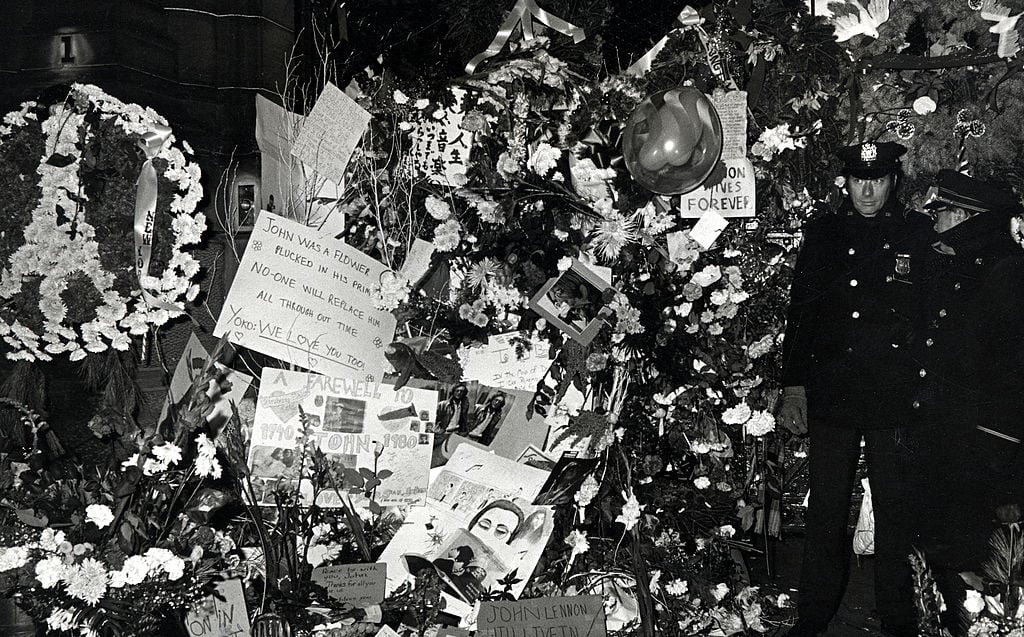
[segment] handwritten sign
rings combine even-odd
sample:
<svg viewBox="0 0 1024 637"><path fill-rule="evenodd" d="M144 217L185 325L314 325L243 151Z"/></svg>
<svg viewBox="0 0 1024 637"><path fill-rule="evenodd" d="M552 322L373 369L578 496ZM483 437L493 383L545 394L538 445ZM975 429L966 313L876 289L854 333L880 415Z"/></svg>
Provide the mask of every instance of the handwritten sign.
<svg viewBox="0 0 1024 637"><path fill-rule="evenodd" d="M369 123L371 115L335 85L327 83L321 93L313 109L304 121L291 153L320 174L338 184L342 183L349 160Z"/></svg>
<svg viewBox="0 0 1024 637"><path fill-rule="evenodd" d="M305 414L308 435L328 459L346 468L388 473L376 488L374 498L381 506L422 505L426 499L433 442L432 418L436 410L436 391L405 386L396 392L392 386L279 369L264 368L256 408L248 460L259 503L272 505L274 489L282 486L298 490L304 504L316 503L325 507L341 507L341 496L332 489L314 494L295 451L296 441L303 430L300 414ZM366 504L366 498L360 494L352 494L355 505Z"/></svg>
<svg viewBox="0 0 1024 637"><path fill-rule="evenodd" d="M386 565L381 563L361 564L322 566L313 569L312 580L325 587L332 598L341 602L350 604L358 609L381 603L385 595L386 575Z"/></svg>
<svg viewBox="0 0 1024 637"><path fill-rule="evenodd" d="M236 578L216 583L216 595L210 596L188 611L185 622L188 634L193 637L246 637L250 635L250 625L241 581Z"/></svg>
<svg viewBox="0 0 1024 637"><path fill-rule="evenodd" d="M605 637L606 631L603 597L598 595L546 597L512 601L483 602L477 617L478 635L489 637Z"/></svg>
<svg viewBox="0 0 1024 637"><path fill-rule="evenodd" d="M232 342L311 370L373 383L380 382L385 367L384 348L393 339L396 317L374 307L375 287L386 267L340 240L321 236L317 230L262 210L214 331L215 336L226 334Z"/></svg>
<svg viewBox="0 0 1024 637"><path fill-rule="evenodd" d="M444 183L465 178L474 133L462 129L464 114L462 110L462 104L465 93L463 89L453 88L451 90L455 98L454 106L443 111L443 115L439 120L429 115L422 123L418 124L413 134L414 144L411 154L414 168L435 183Z"/></svg>
<svg viewBox="0 0 1024 637"><path fill-rule="evenodd" d="M459 353L464 370L463 377L469 380L477 380L486 385L502 388L535 392L537 384L549 369L552 361L549 356L550 346L548 341L538 338L528 339L531 344L530 350L524 350L521 357L517 354L514 339L523 337L518 331L496 335L491 335L486 346L461 349Z"/></svg>
<svg viewBox="0 0 1024 637"><path fill-rule="evenodd" d="M722 181L710 188L702 186L691 192L681 196L679 207L681 218L699 218L711 209L723 217L755 217L755 186L754 167L746 158L724 161L726 174Z"/></svg>
<svg viewBox="0 0 1024 637"><path fill-rule="evenodd" d="M741 160L746 157L747 125L747 92L737 90L725 92L716 92L712 100L721 121L723 134L723 145L721 159L727 162L734 160Z"/></svg>
<svg viewBox="0 0 1024 637"><path fill-rule="evenodd" d="M178 401L185 395L194 377L199 374L209 358L209 354L193 331L180 358L171 381L166 399L158 422L163 422L168 412L170 404ZM220 416L230 417L230 403L239 403L252 382L252 377L247 374L228 369L216 362L217 369L227 370L225 379L231 384L231 389L222 396L215 404L215 411L208 416L208 421Z"/></svg>

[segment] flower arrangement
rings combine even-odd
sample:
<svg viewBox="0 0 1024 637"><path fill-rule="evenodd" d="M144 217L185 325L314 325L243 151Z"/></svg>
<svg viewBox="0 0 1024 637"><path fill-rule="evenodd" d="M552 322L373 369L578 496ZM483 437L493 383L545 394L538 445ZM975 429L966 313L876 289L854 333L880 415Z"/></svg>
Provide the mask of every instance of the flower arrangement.
<svg viewBox="0 0 1024 637"><path fill-rule="evenodd" d="M163 433L149 432L137 439L137 453L121 463L113 458L107 466L87 466L51 457L40 443L46 426L33 412L5 398L4 404L20 410L23 446L9 447L3 457L3 513L0 522L0 588L8 598L13 596L31 617L52 632L73 631L89 635L156 634L167 621L180 621L184 611L208 594L208 584L228 573L235 544L226 526L213 524L213 517L232 499L234 491L216 483L223 470L212 436L223 423L209 423L205 418L213 402L207 391L218 375L212 364L199 374L182 403L174 426Z"/></svg>
<svg viewBox="0 0 1024 637"><path fill-rule="evenodd" d="M194 212L203 194L198 165L185 157L192 152L186 143L179 145L169 132L152 159L157 181L156 210L151 219L141 219L143 237L132 238L140 220L135 219L136 184L146 158L138 150L139 139L167 124L155 111L117 100L95 86L75 84L63 103L48 105L29 102L4 117L0 132L0 182L14 194L10 211L0 223L0 335L10 347L7 356L14 360L45 361L66 352L73 361L109 349L127 351L131 338L182 314L184 301L194 299L200 288L192 283L200 264L182 248L199 242L206 218ZM137 265L137 250L150 241L153 255Z"/></svg>

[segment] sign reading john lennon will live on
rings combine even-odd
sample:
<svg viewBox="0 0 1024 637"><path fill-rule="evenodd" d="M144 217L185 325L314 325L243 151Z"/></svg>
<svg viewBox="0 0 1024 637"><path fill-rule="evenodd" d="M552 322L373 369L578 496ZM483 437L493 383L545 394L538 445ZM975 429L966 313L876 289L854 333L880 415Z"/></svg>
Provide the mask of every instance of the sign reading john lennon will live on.
<svg viewBox="0 0 1024 637"><path fill-rule="evenodd" d="M511 601L482 602L477 618L478 637L606 637L606 625L603 596L598 595L535 598Z"/></svg>
<svg viewBox="0 0 1024 637"><path fill-rule="evenodd" d="M380 383L385 367L384 350L394 335L396 320L391 314L374 308L375 289L386 266L345 243L315 229L266 211L261 211L216 325L214 336L226 335L231 342L319 373L372 383Z"/></svg>

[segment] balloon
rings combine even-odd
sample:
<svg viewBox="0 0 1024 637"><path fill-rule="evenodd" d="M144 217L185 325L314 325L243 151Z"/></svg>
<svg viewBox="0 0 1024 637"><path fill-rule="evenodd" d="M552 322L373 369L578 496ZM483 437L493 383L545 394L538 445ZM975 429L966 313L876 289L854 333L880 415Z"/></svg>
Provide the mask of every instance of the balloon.
<svg viewBox="0 0 1024 637"><path fill-rule="evenodd" d="M623 133L623 154L627 168L639 184L658 194L683 194L699 187L709 176L720 158L722 147L722 130L720 120L711 100L696 88L680 87L655 93L642 102L628 120Z"/></svg>

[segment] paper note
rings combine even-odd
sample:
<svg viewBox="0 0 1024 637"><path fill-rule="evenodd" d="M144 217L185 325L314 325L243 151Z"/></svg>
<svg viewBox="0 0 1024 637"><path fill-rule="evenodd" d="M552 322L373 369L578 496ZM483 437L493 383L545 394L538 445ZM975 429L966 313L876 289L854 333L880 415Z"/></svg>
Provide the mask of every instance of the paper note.
<svg viewBox="0 0 1024 637"><path fill-rule="evenodd" d="M723 133L723 143L721 159L727 162L733 160L741 160L746 158L747 124L747 93L743 91L732 91L716 93L712 100L721 121Z"/></svg>
<svg viewBox="0 0 1024 637"><path fill-rule="evenodd" d="M537 384L549 369L552 362L549 341L539 338L527 338L532 347L523 351L521 358L517 353L514 340L523 336L517 331L490 336L487 345L460 349L459 355L463 365L463 377L468 380L477 380L484 384L496 387L535 392Z"/></svg>
<svg viewBox="0 0 1024 637"><path fill-rule="evenodd" d="M258 397L248 460L259 503L273 503L273 489L281 486L298 487L304 503L312 503L313 497L307 480L300 481L300 461L296 441L302 431L300 411L305 414L310 436L330 460L347 468L390 472L376 488L375 499L380 506L423 505L427 492L433 435L429 433L436 408L436 392L407 386L397 391L391 386L280 369L264 368ZM341 506L341 496L331 489L317 494L316 503L325 507ZM352 494L352 501L358 505L367 502L360 494Z"/></svg>
<svg viewBox="0 0 1024 637"><path fill-rule="evenodd" d="M603 596L597 595L580 596L559 596L535 598L516 601L505 601L483 602L477 617L477 634L481 637L535 637L539 635L550 637L604 637L606 632Z"/></svg>
<svg viewBox="0 0 1024 637"><path fill-rule="evenodd" d="M163 422L168 412L169 404L179 401L185 394L192 383L192 379L200 373L209 357L209 354L196 335L192 333L175 369L164 405L158 422ZM252 377L246 374L232 370L227 370L226 380L231 383L231 388L216 404L215 410L209 417L210 421L219 416L230 417L231 402L239 403L252 382ZM218 369L225 370L228 369L216 362Z"/></svg>
<svg viewBox="0 0 1024 637"><path fill-rule="evenodd" d="M246 637L250 635L250 625L241 581L236 578L216 583L216 592L224 599L217 599L217 596L210 596L188 611L185 622L186 629L191 637Z"/></svg>
<svg viewBox="0 0 1024 637"><path fill-rule="evenodd" d="M337 601L350 604L357 608L364 608L381 603L385 595L386 565L379 563L322 566L312 570L312 580L327 589L330 596Z"/></svg>
<svg viewBox="0 0 1024 637"><path fill-rule="evenodd" d="M321 236L320 231L265 211L260 214L213 333L218 337L226 333L231 342L269 355L310 370L372 383L380 382L385 366L383 351L393 338L396 320L391 313L374 308L375 287L386 267L340 240Z"/></svg>
<svg viewBox="0 0 1024 637"><path fill-rule="evenodd" d="M714 210L709 210L701 217L691 230L690 237L706 250L710 248L721 233L728 226L728 221Z"/></svg>
<svg viewBox="0 0 1024 637"><path fill-rule="evenodd" d="M417 238L416 238L409 250L400 272L413 286L428 272L434 250L433 243Z"/></svg>
<svg viewBox="0 0 1024 637"><path fill-rule="evenodd" d="M267 208L269 204L269 197L273 195L276 212L288 211L304 200L303 190L305 182L301 163L291 156L293 141L297 136L303 120L302 116L290 112L264 97L256 95L256 118L255 137L261 154L260 185L263 201L255 203L262 208Z"/></svg>
<svg viewBox="0 0 1024 637"><path fill-rule="evenodd" d="M369 123L371 115L335 85L327 83L321 93L313 109L303 123L302 128L291 152L318 173L338 184L344 180L345 171L352 154Z"/></svg>
<svg viewBox="0 0 1024 637"><path fill-rule="evenodd" d="M750 161L744 158L724 161L726 174L722 181L710 188L703 186L681 196L679 207L681 218L699 218L711 209L724 217L755 217L755 185L754 168Z"/></svg>
<svg viewBox="0 0 1024 637"><path fill-rule="evenodd" d="M376 637L400 637L396 631L385 624L380 628L376 634Z"/></svg>
<svg viewBox="0 0 1024 637"><path fill-rule="evenodd" d="M431 113L423 114L424 120L417 125L413 133L413 147L411 155L414 169L436 183L445 183L465 178L474 134L461 128L464 117L462 106L465 91L457 88L450 89L455 97L454 106L443 111L443 116L439 119L434 118Z"/></svg>

